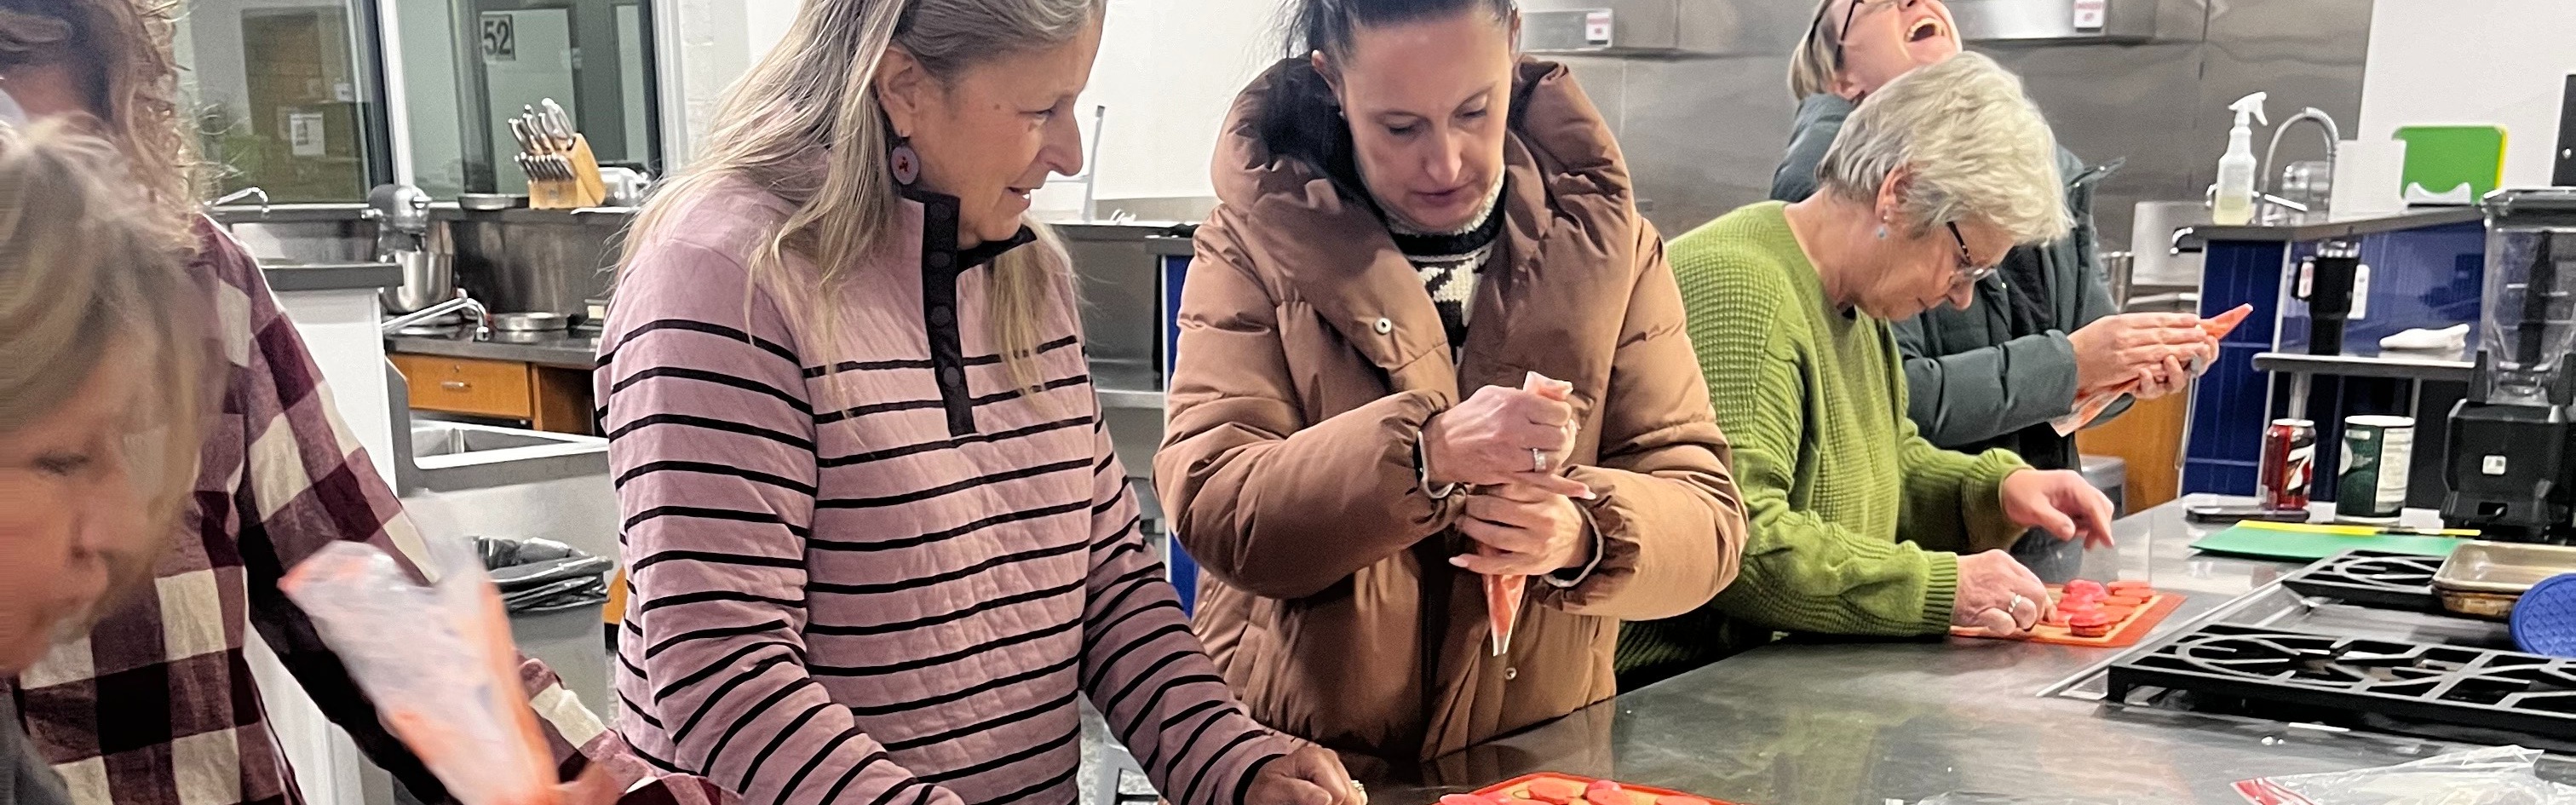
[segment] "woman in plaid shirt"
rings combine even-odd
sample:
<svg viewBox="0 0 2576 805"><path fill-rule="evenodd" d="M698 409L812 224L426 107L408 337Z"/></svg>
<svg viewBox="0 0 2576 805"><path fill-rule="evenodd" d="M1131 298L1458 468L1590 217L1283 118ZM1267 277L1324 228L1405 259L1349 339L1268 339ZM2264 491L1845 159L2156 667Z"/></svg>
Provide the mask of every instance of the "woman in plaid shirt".
<svg viewBox="0 0 2576 805"><path fill-rule="evenodd" d="M317 367L274 299L255 260L197 209L200 187L176 98L177 70L170 50L176 4L157 0L0 0L0 85L29 118L75 117L108 138L127 160L144 218L156 223L194 286L184 303L209 315L219 344L214 393L222 405L203 430L197 478L170 546L149 568L151 587L17 676L13 698L34 749L62 775L73 801L87 805L287 805L301 801L244 656L245 642L254 627L322 711L419 800L435 805L452 799L414 755L391 736L304 616L275 586L285 570L332 541L366 541L402 561L421 555L420 535L403 515L395 494L339 420ZM533 662L526 681L567 780L593 760L608 762L621 783L642 776L622 742ZM694 782L677 795L692 803L708 792ZM676 795L656 785L644 790L645 799Z"/></svg>
<svg viewBox="0 0 2576 805"><path fill-rule="evenodd" d="M111 579L111 568L138 568L171 531L196 467L190 460L205 416L206 345L179 259L109 182L118 180L112 151L94 139L67 134L56 124L25 131L0 125L0 352L12 358L0 367L0 673L15 673L37 662L60 627L80 625L110 590L127 590L136 579ZM25 744L10 697L0 697L0 805L50 805L69 801L58 778Z"/></svg>

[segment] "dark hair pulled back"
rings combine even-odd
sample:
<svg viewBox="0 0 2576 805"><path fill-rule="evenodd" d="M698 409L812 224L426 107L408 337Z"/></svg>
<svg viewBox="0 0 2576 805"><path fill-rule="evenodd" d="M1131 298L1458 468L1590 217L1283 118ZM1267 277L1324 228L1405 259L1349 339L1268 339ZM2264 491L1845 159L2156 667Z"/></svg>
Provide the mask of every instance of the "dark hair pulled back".
<svg viewBox="0 0 2576 805"><path fill-rule="evenodd" d="M1286 56L1295 57L1318 51L1337 61L1348 57L1354 36L1360 28L1397 24L1475 10L1485 10L1497 23L1510 19L1516 9L1516 0L1287 0L1282 23Z"/></svg>

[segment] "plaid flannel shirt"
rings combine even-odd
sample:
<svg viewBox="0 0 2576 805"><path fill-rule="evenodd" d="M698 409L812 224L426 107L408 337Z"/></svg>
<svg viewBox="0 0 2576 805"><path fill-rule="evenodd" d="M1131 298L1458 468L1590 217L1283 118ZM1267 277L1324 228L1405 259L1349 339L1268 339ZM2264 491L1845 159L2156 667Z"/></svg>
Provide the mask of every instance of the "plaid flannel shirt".
<svg viewBox="0 0 2576 805"><path fill-rule="evenodd" d="M276 586L286 570L333 541L361 541L385 550L417 575L424 545L392 490L342 423L313 359L272 295L256 260L211 221L199 220L200 254L190 265L211 306L227 368L221 413L207 427L200 472L181 533L156 568L156 580L79 641L63 644L17 680L13 693L32 742L61 775L79 805L295 805L303 801L268 722L244 653L245 638L253 627L327 716L348 733L362 751L426 803L450 801L444 788L388 730L304 615ZM623 784L641 778L620 741L540 664L529 660L523 678L556 758L568 775L598 757ZM641 802L703 803L711 792L696 785L653 789Z"/></svg>

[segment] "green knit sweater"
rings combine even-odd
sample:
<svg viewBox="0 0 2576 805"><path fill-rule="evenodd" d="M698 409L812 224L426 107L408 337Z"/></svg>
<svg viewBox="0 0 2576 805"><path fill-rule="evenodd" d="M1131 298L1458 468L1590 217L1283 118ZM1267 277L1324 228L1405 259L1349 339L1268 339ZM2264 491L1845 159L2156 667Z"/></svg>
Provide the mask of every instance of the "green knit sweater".
<svg viewBox="0 0 2576 805"><path fill-rule="evenodd" d="M2001 449L1976 456L1941 450L1920 437L1908 417L1900 355L1885 322L1826 302L1822 282L1795 239L1779 202L1739 209L1669 243L1668 254L1688 308L1689 328L1720 425L1729 438L1751 526L1740 577L1710 604L1680 618L1627 624L1617 654L1622 678L1642 681L1686 670L1771 640L1775 631L1892 636L1940 633L1948 629L1957 585L1957 554L2006 547L2024 532L2002 514L1998 490L2003 478L2027 465Z"/></svg>

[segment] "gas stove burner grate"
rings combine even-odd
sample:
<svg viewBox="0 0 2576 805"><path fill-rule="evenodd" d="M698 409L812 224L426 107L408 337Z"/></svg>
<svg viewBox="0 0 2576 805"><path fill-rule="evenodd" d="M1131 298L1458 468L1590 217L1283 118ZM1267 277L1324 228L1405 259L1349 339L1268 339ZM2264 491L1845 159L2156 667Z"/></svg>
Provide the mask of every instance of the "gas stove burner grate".
<svg viewBox="0 0 2576 805"><path fill-rule="evenodd" d="M2355 604L2413 611L2441 612L2440 601L2430 584L2443 562L2442 558L2353 549L2318 562L2282 578L2281 585L2305 596L2330 598Z"/></svg>
<svg viewBox="0 0 2576 805"><path fill-rule="evenodd" d="M2381 715L2436 724L2512 729L2555 738L2576 738L2576 661L2476 648L2339 637L2219 623L2204 625L2167 638L2110 666L2110 701L2122 701L2137 687L2150 687L2339 711L2359 716Z"/></svg>

